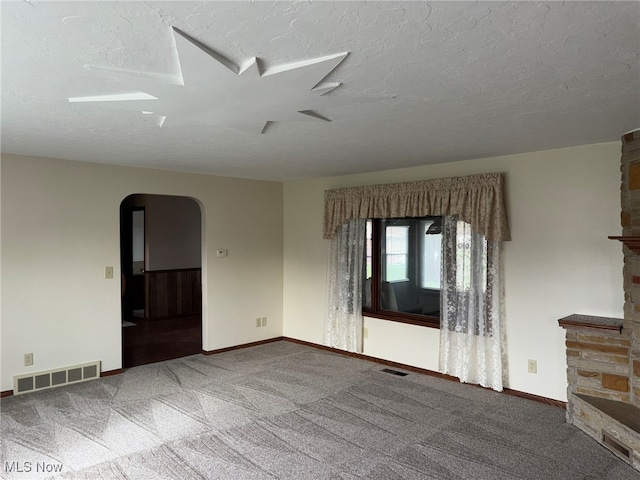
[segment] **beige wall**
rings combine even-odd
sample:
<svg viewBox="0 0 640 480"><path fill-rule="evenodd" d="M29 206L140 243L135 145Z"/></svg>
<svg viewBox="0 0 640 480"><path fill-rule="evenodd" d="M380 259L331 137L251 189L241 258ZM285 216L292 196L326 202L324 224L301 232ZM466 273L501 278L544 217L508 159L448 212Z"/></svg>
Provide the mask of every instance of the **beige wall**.
<svg viewBox="0 0 640 480"><path fill-rule="evenodd" d="M121 367L119 207L123 199L133 193L180 195L197 199L202 209L204 348L210 350L278 336L282 334L283 228L283 184L66 161L3 155L1 163L2 293L2 367L1 390L12 390L12 375L101 359L103 371ZM35 363L32 367L23 367L23 354L33 352ZM256 328L254 318L268 316L268 327ZM114 280L104 279L105 266L114 266ZM229 257L216 259L215 249L228 248Z"/></svg>
<svg viewBox="0 0 640 480"><path fill-rule="evenodd" d="M559 399L567 398L563 331L557 325L557 318L573 313L622 316L622 255L620 245L605 237L619 233L620 144L612 143L390 171L288 183L282 184L45 159L3 156L1 165L2 357L2 390L12 389L12 375L101 359L104 371L121 367L118 205L130 193L181 195L197 199L202 209L203 255L204 349L215 349L283 335L322 344L326 298L326 263L328 242L322 239L323 193L324 189L490 172L506 172L507 204L513 241L505 243L506 306L510 388ZM438 369L438 330L366 318L369 338L365 340L365 354L434 370ZM538 360L538 375L527 374L527 359ZM23 353L34 352L35 366L23 367ZM115 266L116 280L104 280L104 266ZM268 316L268 327L256 329L255 317ZM215 249L228 248L228 258L216 258Z"/></svg>
<svg viewBox="0 0 640 480"><path fill-rule="evenodd" d="M286 183L284 189L285 248L284 267L284 335L316 343L322 343L326 298L326 265L328 242L322 239L323 192L327 189L381 183L388 183L491 172L505 172L509 218L513 241L504 243L506 325L509 363L509 388L562 400L566 399L566 366L563 330L558 327L557 320L572 313L621 316L623 304L621 246L606 237L620 233L620 143L609 143L374 173ZM367 318L368 338L364 340L364 354L438 371L439 331L434 329ZM534 375L527 372L527 359L538 360L538 373Z"/></svg>

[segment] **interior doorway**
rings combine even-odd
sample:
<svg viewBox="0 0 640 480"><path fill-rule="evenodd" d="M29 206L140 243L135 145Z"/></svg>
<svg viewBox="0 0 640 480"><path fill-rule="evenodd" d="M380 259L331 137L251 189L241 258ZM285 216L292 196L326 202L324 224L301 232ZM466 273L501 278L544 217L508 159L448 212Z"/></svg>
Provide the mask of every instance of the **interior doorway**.
<svg viewBox="0 0 640 480"><path fill-rule="evenodd" d="M124 368L201 353L202 348L201 227L201 210L197 202L188 197L142 194L133 194L124 199L120 207L120 227L122 290L122 347Z"/></svg>
<svg viewBox="0 0 640 480"><path fill-rule="evenodd" d="M135 319L145 319L145 284L144 280L145 262L145 207L122 206L121 211L121 261L122 283L122 315L123 327L136 326Z"/></svg>

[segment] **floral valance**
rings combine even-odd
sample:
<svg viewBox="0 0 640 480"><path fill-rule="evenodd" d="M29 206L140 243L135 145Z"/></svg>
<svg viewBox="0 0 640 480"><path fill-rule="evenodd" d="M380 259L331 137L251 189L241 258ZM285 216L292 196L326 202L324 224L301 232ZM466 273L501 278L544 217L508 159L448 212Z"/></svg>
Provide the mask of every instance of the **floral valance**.
<svg viewBox="0 0 640 480"><path fill-rule="evenodd" d="M503 190L504 181L502 173L493 173L460 177L444 178L412 182L345 188L325 191L324 232L324 239L333 238L341 225L357 218L390 218L417 217L433 215L451 216L456 215L462 220L470 224L474 231L492 240L511 240L507 221Z"/></svg>

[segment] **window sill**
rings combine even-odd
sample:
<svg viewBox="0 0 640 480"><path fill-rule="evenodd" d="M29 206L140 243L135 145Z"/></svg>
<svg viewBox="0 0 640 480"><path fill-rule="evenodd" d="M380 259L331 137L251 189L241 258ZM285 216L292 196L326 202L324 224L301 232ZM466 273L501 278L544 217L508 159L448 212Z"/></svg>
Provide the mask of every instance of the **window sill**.
<svg viewBox="0 0 640 480"><path fill-rule="evenodd" d="M408 313L391 311L374 311L363 309L362 314L365 317L380 319L426 327L440 329L440 320L438 317L434 317L422 315L417 315Z"/></svg>

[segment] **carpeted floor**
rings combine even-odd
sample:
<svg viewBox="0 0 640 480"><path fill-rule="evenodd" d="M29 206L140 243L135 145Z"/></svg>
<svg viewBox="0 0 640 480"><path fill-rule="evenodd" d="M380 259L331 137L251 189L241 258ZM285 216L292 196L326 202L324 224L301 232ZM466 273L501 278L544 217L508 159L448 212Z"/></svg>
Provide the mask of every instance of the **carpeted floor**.
<svg viewBox="0 0 640 480"><path fill-rule="evenodd" d="M68 478L73 479L176 479L432 479L639 480L640 474L577 429L564 423L564 410L531 401L414 373L402 378L383 372L381 365L283 341L206 357L199 355L128 369L124 374L57 389L6 398L1 400L2 456L2 479Z"/></svg>

